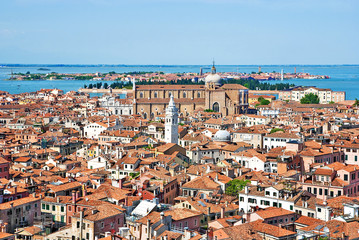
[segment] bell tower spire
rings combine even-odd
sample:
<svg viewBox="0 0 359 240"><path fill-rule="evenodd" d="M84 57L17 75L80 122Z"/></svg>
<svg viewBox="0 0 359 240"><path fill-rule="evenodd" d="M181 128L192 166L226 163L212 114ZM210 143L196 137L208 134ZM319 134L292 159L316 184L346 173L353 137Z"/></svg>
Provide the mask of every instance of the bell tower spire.
<svg viewBox="0 0 359 240"><path fill-rule="evenodd" d="M211 73L214 74L216 73L215 62L213 58L213 64L211 69Z"/></svg>

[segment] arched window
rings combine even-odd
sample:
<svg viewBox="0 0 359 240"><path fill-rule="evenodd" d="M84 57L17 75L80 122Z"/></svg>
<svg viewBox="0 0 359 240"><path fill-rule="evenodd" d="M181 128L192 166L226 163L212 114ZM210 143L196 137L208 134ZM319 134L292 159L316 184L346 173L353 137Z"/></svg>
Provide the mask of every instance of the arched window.
<svg viewBox="0 0 359 240"><path fill-rule="evenodd" d="M200 98L201 96L200 92L197 93L197 98Z"/></svg>
<svg viewBox="0 0 359 240"><path fill-rule="evenodd" d="M211 109L215 112L219 112L219 105L216 101L213 105L213 109Z"/></svg>
<svg viewBox="0 0 359 240"><path fill-rule="evenodd" d="M146 111L143 115L143 118L146 119L147 119L147 115Z"/></svg>
<svg viewBox="0 0 359 240"><path fill-rule="evenodd" d="M140 98L143 98L143 92L140 92Z"/></svg>
<svg viewBox="0 0 359 240"><path fill-rule="evenodd" d="M154 98L157 98L158 97L158 93L156 91L154 94Z"/></svg>
<svg viewBox="0 0 359 240"><path fill-rule="evenodd" d="M187 98L187 96L186 92L183 92L183 98Z"/></svg>

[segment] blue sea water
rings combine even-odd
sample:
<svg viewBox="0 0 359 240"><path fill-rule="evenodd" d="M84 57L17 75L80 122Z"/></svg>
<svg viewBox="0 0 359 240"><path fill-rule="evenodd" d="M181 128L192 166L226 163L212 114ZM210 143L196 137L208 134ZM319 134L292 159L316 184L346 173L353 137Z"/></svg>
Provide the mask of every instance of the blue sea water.
<svg viewBox="0 0 359 240"><path fill-rule="evenodd" d="M168 73L199 72L200 67L208 67L203 71L209 71L210 66L188 65L175 65L171 66L167 65L145 65L115 65L113 66L107 65L18 65L0 64L0 90L9 92L14 94L39 90L43 88L58 88L66 91L77 90L86 84L88 85L92 81L84 80L79 80L29 81L6 81L5 79L9 78L11 71L24 73L28 71L32 73L44 73L48 72L67 73L94 73L98 72L105 73L112 71L119 73L138 71L162 71ZM284 80L284 82L293 83L299 86L316 86L320 88L330 88L336 91L346 91L346 99L352 99L359 98L359 65L292 65L288 66L276 65L266 65L261 67L262 72L271 72L273 71L280 72L282 68L284 72L290 73L294 73L294 66L298 72L306 72L315 75L328 75L331 79L302 79ZM258 71L258 66L232 65L218 65L216 67L218 72L244 72L249 73L253 71ZM51 69L48 71L37 70L41 67ZM277 80L268 82L272 83L281 82Z"/></svg>

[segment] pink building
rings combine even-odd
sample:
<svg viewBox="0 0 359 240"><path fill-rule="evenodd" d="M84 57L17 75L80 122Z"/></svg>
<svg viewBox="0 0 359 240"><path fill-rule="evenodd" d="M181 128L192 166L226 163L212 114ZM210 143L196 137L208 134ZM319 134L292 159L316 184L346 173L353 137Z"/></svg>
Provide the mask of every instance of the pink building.
<svg viewBox="0 0 359 240"><path fill-rule="evenodd" d="M26 197L30 196L29 195L29 193L27 189L24 189L17 186L12 186L14 187L4 188L1 195L0 196L0 203L3 203Z"/></svg>
<svg viewBox="0 0 359 240"><path fill-rule="evenodd" d="M317 144L320 146L316 146L314 147L312 146L300 152L300 156L302 157L303 166L306 173L310 171L310 166L315 163L319 163L330 164L334 162L344 162L344 155L342 151L340 150L324 146Z"/></svg>
<svg viewBox="0 0 359 240"><path fill-rule="evenodd" d="M344 143L341 145L336 145L339 149L343 151L344 155L344 159L345 163L359 165L359 144L355 143Z"/></svg>
<svg viewBox="0 0 359 240"><path fill-rule="evenodd" d="M72 217L72 233L76 238L83 239L94 240L97 238L105 237L105 233L108 232L114 233L119 231L119 228L124 226L125 220L125 216L124 209L119 206L114 205L110 204L105 204L95 207L91 208L78 213Z"/></svg>
<svg viewBox="0 0 359 240"><path fill-rule="evenodd" d="M41 217L40 202L41 199L31 196L23 198L0 204L0 219L3 223L7 223L7 232L14 232L16 228L21 227L29 226L33 225L34 221L35 220Z"/></svg>
<svg viewBox="0 0 359 240"><path fill-rule="evenodd" d="M359 166L355 165L349 165L342 163L336 162L326 166L316 169L314 173L311 177L307 179L302 183L303 189L309 192L315 194L319 198L324 200L326 196L331 198L339 196L344 195L351 197L359 196Z"/></svg>
<svg viewBox="0 0 359 240"><path fill-rule="evenodd" d="M172 218L172 227L177 228L175 229L183 230L186 228L189 230L199 230L200 225L200 221L203 215L201 212L196 211L183 208L184 209L176 209L164 212L165 216L171 216Z"/></svg>

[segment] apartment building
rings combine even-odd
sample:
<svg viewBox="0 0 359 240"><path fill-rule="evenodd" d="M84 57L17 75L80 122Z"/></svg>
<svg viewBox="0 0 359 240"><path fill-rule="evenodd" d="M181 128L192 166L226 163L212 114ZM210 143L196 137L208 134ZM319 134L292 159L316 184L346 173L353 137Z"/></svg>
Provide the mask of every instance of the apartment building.
<svg viewBox="0 0 359 240"><path fill-rule="evenodd" d="M318 103L323 104L327 104L331 102L340 102L345 100L345 92L343 91L333 91L330 89L325 89L314 87L297 87L289 90L286 90L280 91L279 95L279 99L282 100L291 100L299 102L306 95L312 93L316 95L318 95L320 102Z"/></svg>

